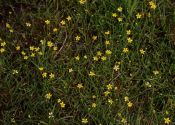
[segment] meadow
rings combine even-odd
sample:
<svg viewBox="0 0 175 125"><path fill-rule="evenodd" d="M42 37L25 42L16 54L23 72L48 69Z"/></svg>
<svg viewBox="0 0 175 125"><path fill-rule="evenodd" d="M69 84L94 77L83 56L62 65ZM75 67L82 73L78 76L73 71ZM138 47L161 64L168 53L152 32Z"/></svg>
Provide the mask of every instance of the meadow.
<svg viewBox="0 0 175 125"><path fill-rule="evenodd" d="M175 0L0 0L0 102L0 125L104 125L175 125Z"/></svg>

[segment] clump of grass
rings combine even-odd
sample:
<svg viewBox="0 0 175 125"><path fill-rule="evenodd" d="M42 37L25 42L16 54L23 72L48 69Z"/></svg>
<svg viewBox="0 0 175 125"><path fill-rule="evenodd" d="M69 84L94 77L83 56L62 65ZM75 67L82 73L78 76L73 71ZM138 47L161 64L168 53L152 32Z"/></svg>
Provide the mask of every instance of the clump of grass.
<svg viewBox="0 0 175 125"><path fill-rule="evenodd" d="M117 1L109 0L80 0L74 1L68 0L64 1L48 0L44 2L36 1L19 1L2 3L1 9L0 50L0 122L2 124L66 124L85 124L94 125L111 124L173 124L175 115L174 80L175 71L174 64L175 60L174 55L175 55L172 30L175 16L173 5L174 3L167 0L156 1L152 0L132 0Z"/></svg>

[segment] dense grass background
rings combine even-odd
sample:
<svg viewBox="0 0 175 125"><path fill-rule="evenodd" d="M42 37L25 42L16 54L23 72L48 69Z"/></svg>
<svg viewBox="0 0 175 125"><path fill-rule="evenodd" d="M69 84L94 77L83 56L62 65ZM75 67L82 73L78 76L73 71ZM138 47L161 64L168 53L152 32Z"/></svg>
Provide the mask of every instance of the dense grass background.
<svg viewBox="0 0 175 125"><path fill-rule="evenodd" d="M175 24L175 5L174 1L166 0L159 0L155 1L157 8L154 10L150 8L148 0L87 0L83 5L77 0L32 0L0 0L0 32L1 42L0 61L0 124L7 125L13 124L22 125L30 125L34 124L49 125L74 125L85 124L86 118L89 125L116 125L120 124L141 125L163 125L170 119L170 124L175 124ZM53 46L58 47L56 51L48 45L48 41L52 41ZM128 54L123 52L123 48L129 48ZM120 23L118 20L119 16L124 19ZM122 12L117 12L119 7L123 8ZM128 43L128 38L133 39L132 43ZM141 18L137 19L137 13L141 14ZM107 54L105 50L110 50L112 54ZM131 34L127 35L127 30L131 30ZM76 41L76 36L80 36L80 40ZM95 72L94 76L89 75L90 72ZM47 73L47 77L43 78L43 73ZM142 48L146 53L139 53ZM117 17L112 16L113 13L117 13ZM70 22L66 17L71 16ZM132 103L131 107L128 106L128 102ZM45 23L50 20L50 25ZM65 20L65 25L60 23ZM92 38L97 35L97 40ZM59 31L53 31L55 27ZM107 40L111 44L105 44ZM28 27L26 23L32 24ZM110 31L109 35L104 33ZM129 101L125 100L128 96ZM6 50L3 53L2 48ZM2 45L5 41L6 45ZM105 96L109 91L109 95ZM61 98L61 102L57 101ZM20 46L20 49L15 48Z"/></svg>

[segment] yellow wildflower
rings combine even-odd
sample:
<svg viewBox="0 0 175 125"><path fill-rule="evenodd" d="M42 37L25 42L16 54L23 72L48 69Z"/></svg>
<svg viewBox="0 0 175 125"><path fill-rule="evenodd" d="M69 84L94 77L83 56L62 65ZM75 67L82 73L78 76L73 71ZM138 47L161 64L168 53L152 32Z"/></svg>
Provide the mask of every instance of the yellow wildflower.
<svg viewBox="0 0 175 125"><path fill-rule="evenodd" d="M111 55L112 54L111 50L107 50L105 51L106 55Z"/></svg>
<svg viewBox="0 0 175 125"><path fill-rule="evenodd" d="M49 20L45 20L45 24L48 25L50 24L50 21Z"/></svg>
<svg viewBox="0 0 175 125"><path fill-rule="evenodd" d="M61 23L61 25L65 25L67 23L63 20L59 23Z"/></svg>
<svg viewBox="0 0 175 125"><path fill-rule="evenodd" d="M136 16L137 19L139 19L143 16L139 13L137 13Z"/></svg>
<svg viewBox="0 0 175 125"><path fill-rule="evenodd" d="M69 15L66 19L69 21L72 19Z"/></svg>
<svg viewBox="0 0 175 125"><path fill-rule="evenodd" d="M97 40L97 36L93 35L95 36L92 36L92 38L94 41Z"/></svg>
<svg viewBox="0 0 175 125"><path fill-rule="evenodd" d="M80 82L77 86L77 88L81 89L82 88L83 88L82 82L81 84Z"/></svg>
<svg viewBox="0 0 175 125"><path fill-rule="evenodd" d="M50 79L52 79L56 76L52 73L49 74Z"/></svg>
<svg viewBox="0 0 175 125"><path fill-rule="evenodd" d="M65 108L65 103L62 101L60 104L61 108Z"/></svg>
<svg viewBox="0 0 175 125"><path fill-rule="evenodd" d="M50 99L52 96L52 94L50 92L46 94L45 97L46 99Z"/></svg>
<svg viewBox="0 0 175 125"><path fill-rule="evenodd" d="M82 118L82 123L87 124L88 123L88 119L86 118Z"/></svg>
<svg viewBox="0 0 175 125"><path fill-rule="evenodd" d="M19 51L20 50L20 46L18 46L20 45L16 46L16 50Z"/></svg>
<svg viewBox="0 0 175 125"><path fill-rule="evenodd" d="M103 61L105 61L107 59L106 56L102 56L101 59Z"/></svg>
<svg viewBox="0 0 175 125"><path fill-rule="evenodd" d="M47 73L45 71L43 74L42 72L42 77L45 78L47 77Z"/></svg>
<svg viewBox="0 0 175 125"><path fill-rule="evenodd" d="M169 124L171 122L170 118L164 118L164 122L165 124Z"/></svg>
<svg viewBox="0 0 175 125"><path fill-rule="evenodd" d="M132 43L133 41L134 40L130 37L127 38L128 43Z"/></svg>
<svg viewBox="0 0 175 125"><path fill-rule="evenodd" d="M123 18L121 17L119 17L117 18L119 22L122 22L123 20Z"/></svg>
<svg viewBox="0 0 175 125"><path fill-rule="evenodd" d="M0 48L0 53L6 52L5 51L5 49L4 48Z"/></svg>
<svg viewBox="0 0 175 125"><path fill-rule="evenodd" d="M123 8L121 6L117 8L118 13L119 12L122 12Z"/></svg>
<svg viewBox="0 0 175 125"><path fill-rule="evenodd" d="M112 13L112 17L117 17L117 13Z"/></svg>
<svg viewBox="0 0 175 125"><path fill-rule="evenodd" d="M109 84L106 86L108 90L111 90L113 86L112 84Z"/></svg>
<svg viewBox="0 0 175 125"><path fill-rule="evenodd" d="M131 30L127 30L126 33L128 35L132 34L131 33Z"/></svg>
<svg viewBox="0 0 175 125"><path fill-rule="evenodd" d="M75 38L76 41L78 41L82 38L81 37L77 35Z"/></svg>
<svg viewBox="0 0 175 125"><path fill-rule="evenodd" d="M129 101L127 104L129 108L133 106L133 103Z"/></svg>
<svg viewBox="0 0 175 125"><path fill-rule="evenodd" d="M79 61L81 59L79 58L81 57L77 56L74 58Z"/></svg>
<svg viewBox="0 0 175 125"><path fill-rule="evenodd" d="M54 27L53 32L57 32L58 30L59 29L55 28Z"/></svg>
<svg viewBox="0 0 175 125"><path fill-rule="evenodd" d="M49 47L53 47L53 42L49 41L47 43L48 48Z"/></svg>
<svg viewBox="0 0 175 125"><path fill-rule="evenodd" d="M110 31L106 31L105 34L105 35L109 35L110 33Z"/></svg>
<svg viewBox="0 0 175 125"><path fill-rule="evenodd" d="M89 76L95 76L95 73L92 71L90 71L89 74Z"/></svg>
<svg viewBox="0 0 175 125"><path fill-rule="evenodd" d="M105 42L106 45L109 45L110 43L109 39L108 41L107 39Z"/></svg>
<svg viewBox="0 0 175 125"><path fill-rule="evenodd" d="M128 48L123 48L123 53L128 53L129 52Z"/></svg>
<svg viewBox="0 0 175 125"><path fill-rule="evenodd" d="M143 56L145 53L146 52L142 49L140 49L140 52Z"/></svg>
<svg viewBox="0 0 175 125"><path fill-rule="evenodd" d="M6 42L2 42L1 45L1 47L4 47L6 44Z"/></svg>
<svg viewBox="0 0 175 125"><path fill-rule="evenodd" d="M151 9L155 10L157 7L156 3L152 1L150 1L149 4Z"/></svg>

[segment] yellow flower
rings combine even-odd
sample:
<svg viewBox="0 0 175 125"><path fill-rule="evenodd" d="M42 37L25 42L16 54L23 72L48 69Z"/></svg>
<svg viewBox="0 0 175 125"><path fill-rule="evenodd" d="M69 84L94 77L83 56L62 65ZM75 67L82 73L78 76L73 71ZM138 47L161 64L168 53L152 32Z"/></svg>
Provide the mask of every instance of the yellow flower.
<svg viewBox="0 0 175 125"><path fill-rule="evenodd" d="M14 70L13 69L12 74L18 74L18 70Z"/></svg>
<svg viewBox="0 0 175 125"><path fill-rule="evenodd" d="M125 124L127 122L126 118L122 118L121 121L121 122Z"/></svg>
<svg viewBox="0 0 175 125"><path fill-rule="evenodd" d="M81 59L79 58L81 57L77 56L74 58L79 61Z"/></svg>
<svg viewBox="0 0 175 125"><path fill-rule="evenodd" d="M54 118L53 112L49 112L49 114L48 118Z"/></svg>
<svg viewBox="0 0 175 125"><path fill-rule="evenodd" d="M158 75L159 73L160 72L156 70L152 72L155 74L153 75Z"/></svg>
<svg viewBox="0 0 175 125"><path fill-rule="evenodd" d="M108 99L108 103L111 104L113 103L113 100L112 99Z"/></svg>
<svg viewBox="0 0 175 125"><path fill-rule="evenodd" d="M118 71L120 69L119 66L120 65L115 65L113 69L116 71Z"/></svg>
<svg viewBox="0 0 175 125"><path fill-rule="evenodd" d="M81 4L85 4L86 2L86 0L79 0L80 5Z"/></svg>
<svg viewBox="0 0 175 125"><path fill-rule="evenodd" d="M0 48L0 53L6 52L5 51L5 49L4 48Z"/></svg>
<svg viewBox="0 0 175 125"><path fill-rule="evenodd" d="M49 20L45 20L45 24L49 25L50 23L50 21Z"/></svg>
<svg viewBox="0 0 175 125"><path fill-rule="evenodd" d="M45 71L43 74L42 72L42 77L45 78L47 77L47 73Z"/></svg>
<svg viewBox="0 0 175 125"><path fill-rule="evenodd" d="M89 76L95 76L95 73L92 71L90 71Z"/></svg>
<svg viewBox="0 0 175 125"><path fill-rule="evenodd" d="M63 20L59 23L61 23L61 25L65 25L67 23Z"/></svg>
<svg viewBox="0 0 175 125"><path fill-rule="evenodd" d="M102 56L101 59L103 61L105 61L107 59L106 56Z"/></svg>
<svg viewBox="0 0 175 125"><path fill-rule="evenodd" d="M171 122L170 118L164 118L164 122L165 124L169 124Z"/></svg>
<svg viewBox="0 0 175 125"><path fill-rule="evenodd" d="M21 53L22 55L26 55L26 54L23 50Z"/></svg>
<svg viewBox="0 0 175 125"><path fill-rule="evenodd" d="M15 31L12 29L8 30L12 33Z"/></svg>
<svg viewBox="0 0 175 125"><path fill-rule="evenodd" d="M77 88L81 89L82 88L83 88L82 82L81 84L80 82L77 86Z"/></svg>
<svg viewBox="0 0 175 125"><path fill-rule="evenodd" d="M32 52L35 48L34 46L30 46L29 48Z"/></svg>
<svg viewBox="0 0 175 125"><path fill-rule="evenodd" d="M6 42L2 42L1 45L1 47L4 47L6 44Z"/></svg>
<svg viewBox="0 0 175 125"><path fill-rule="evenodd" d="M112 17L117 17L117 13L112 13Z"/></svg>
<svg viewBox="0 0 175 125"><path fill-rule="evenodd" d="M140 49L140 52L143 56L145 53L146 52L142 49Z"/></svg>
<svg viewBox="0 0 175 125"><path fill-rule="evenodd" d="M52 96L52 94L50 92L46 94L45 97L46 99L50 99Z"/></svg>
<svg viewBox="0 0 175 125"><path fill-rule="evenodd" d="M95 108L96 107L96 103L92 103L92 107Z"/></svg>
<svg viewBox="0 0 175 125"><path fill-rule="evenodd" d="M98 61L98 57L96 56L94 56L93 59L94 61Z"/></svg>
<svg viewBox="0 0 175 125"><path fill-rule="evenodd" d="M92 38L94 41L97 40L97 36L93 35L95 36L92 36Z"/></svg>
<svg viewBox="0 0 175 125"><path fill-rule="evenodd" d="M94 95L91 97L94 99L97 97Z"/></svg>
<svg viewBox="0 0 175 125"><path fill-rule="evenodd" d="M123 18L121 17L119 17L117 18L119 22L122 22L123 20Z"/></svg>
<svg viewBox="0 0 175 125"><path fill-rule="evenodd" d="M65 108L65 103L62 101L60 104L61 108Z"/></svg>
<svg viewBox="0 0 175 125"><path fill-rule="evenodd" d="M82 118L82 123L86 124L87 122L88 124L88 119L86 118Z"/></svg>
<svg viewBox="0 0 175 125"><path fill-rule="evenodd" d="M151 9L155 10L157 7L156 3L152 1L150 1L149 4Z"/></svg>
<svg viewBox="0 0 175 125"><path fill-rule="evenodd" d="M49 41L47 43L48 48L49 47L53 47L53 42Z"/></svg>
<svg viewBox="0 0 175 125"><path fill-rule="evenodd" d="M44 69L44 67L39 67L38 69L41 71L45 70Z"/></svg>
<svg viewBox="0 0 175 125"><path fill-rule="evenodd" d="M84 55L84 59L87 59L87 55Z"/></svg>
<svg viewBox="0 0 175 125"><path fill-rule="evenodd" d="M53 32L57 32L58 30L59 29L55 28L54 27Z"/></svg>
<svg viewBox="0 0 175 125"><path fill-rule="evenodd" d="M69 70L69 73L73 72L73 69L71 67Z"/></svg>
<svg viewBox="0 0 175 125"><path fill-rule="evenodd" d="M105 51L106 55L111 55L112 54L111 50L107 50Z"/></svg>
<svg viewBox="0 0 175 125"><path fill-rule="evenodd" d="M128 53L129 52L128 48L123 48L123 53Z"/></svg>
<svg viewBox="0 0 175 125"><path fill-rule="evenodd" d="M99 50L97 53L97 56L101 56L102 54Z"/></svg>
<svg viewBox="0 0 175 125"><path fill-rule="evenodd" d="M111 93L109 91L105 91L104 94L106 96L107 96Z"/></svg>
<svg viewBox="0 0 175 125"><path fill-rule="evenodd" d="M20 45L16 46L16 50L19 51L20 50L20 46L18 46Z"/></svg>
<svg viewBox="0 0 175 125"><path fill-rule="evenodd" d="M105 34L105 35L109 35L110 33L110 31L106 31Z"/></svg>
<svg viewBox="0 0 175 125"><path fill-rule="evenodd" d="M126 33L128 35L132 34L131 33L131 30L127 30Z"/></svg>
<svg viewBox="0 0 175 125"><path fill-rule="evenodd" d="M127 39L128 43L132 43L133 41L133 39L129 37Z"/></svg>
<svg viewBox="0 0 175 125"><path fill-rule="evenodd" d="M58 50L58 48L59 47L55 46L53 48L54 51Z"/></svg>
<svg viewBox="0 0 175 125"><path fill-rule="evenodd" d="M125 102L129 102L129 97L127 96L124 97Z"/></svg>
<svg viewBox="0 0 175 125"><path fill-rule="evenodd" d="M35 53L31 53L31 57L35 57Z"/></svg>
<svg viewBox="0 0 175 125"><path fill-rule="evenodd" d="M41 49L38 47L36 47L34 48L35 52L37 52Z"/></svg>
<svg viewBox="0 0 175 125"><path fill-rule="evenodd" d="M112 84L109 84L106 86L108 90L111 90L113 86Z"/></svg>
<svg viewBox="0 0 175 125"><path fill-rule="evenodd" d="M27 60L28 58L28 56L24 56L24 59Z"/></svg>
<svg viewBox="0 0 175 125"><path fill-rule="evenodd" d="M81 37L77 35L75 38L76 41L78 41L82 38Z"/></svg>
<svg viewBox="0 0 175 125"><path fill-rule="evenodd" d="M31 27L31 23L27 22L26 21L26 26L29 27Z"/></svg>
<svg viewBox="0 0 175 125"><path fill-rule="evenodd" d="M105 42L106 45L109 45L110 43L109 39L108 41L107 39Z"/></svg>
<svg viewBox="0 0 175 125"><path fill-rule="evenodd" d="M137 19L139 19L143 16L139 13L137 13L136 16Z"/></svg>
<svg viewBox="0 0 175 125"><path fill-rule="evenodd" d="M127 104L129 108L133 106L133 103L129 101Z"/></svg>
<svg viewBox="0 0 175 125"><path fill-rule="evenodd" d="M52 73L49 74L50 79L52 79L56 76Z"/></svg>
<svg viewBox="0 0 175 125"><path fill-rule="evenodd" d="M61 99L57 99L57 103L60 103L61 101Z"/></svg>
<svg viewBox="0 0 175 125"><path fill-rule="evenodd" d="M147 83L146 81L145 86L150 88L151 87L153 86L148 82Z"/></svg>
<svg viewBox="0 0 175 125"><path fill-rule="evenodd" d="M69 15L66 19L69 21L72 19Z"/></svg>
<svg viewBox="0 0 175 125"><path fill-rule="evenodd" d="M6 23L6 28L10 29L11 27L9 23Z"/></svg>
<svg viewBox="0 0 175 125"><path fill-rule="evenodd" d="M117 8L118 13L119 12L122 12L123 8L121 6Z"/></svg>

